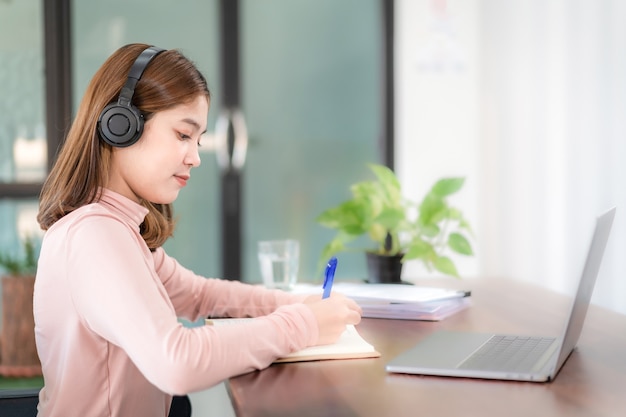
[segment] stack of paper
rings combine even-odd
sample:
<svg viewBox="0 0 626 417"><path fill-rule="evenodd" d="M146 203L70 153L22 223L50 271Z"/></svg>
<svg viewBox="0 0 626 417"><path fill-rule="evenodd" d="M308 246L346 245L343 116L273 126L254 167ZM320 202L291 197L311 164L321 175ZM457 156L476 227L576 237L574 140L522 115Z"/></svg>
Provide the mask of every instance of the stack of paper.
<svg viewBox="0 0 626 417"><path fill-rule="evenodd" d="M363 317L416 320L439 321L469 306L470 302L470 292L412 285L351 283L338 282L333 285L333 292L341 293L355 300L363 310ZM310 285L298 285L293 291L299 293L315 293L321 290L317 287Z"/></svg>
<svg viewBox="0 0 626 417"><path fill-rule="evenodd" d="M413 320L434 321L439 321L459 311L464 309L470 305L470 300L466 298L461 298L457 299L436 301L425 303L392 303L384 305L378 304L367 304L359 303L363 310L363 317Z"/></svg>

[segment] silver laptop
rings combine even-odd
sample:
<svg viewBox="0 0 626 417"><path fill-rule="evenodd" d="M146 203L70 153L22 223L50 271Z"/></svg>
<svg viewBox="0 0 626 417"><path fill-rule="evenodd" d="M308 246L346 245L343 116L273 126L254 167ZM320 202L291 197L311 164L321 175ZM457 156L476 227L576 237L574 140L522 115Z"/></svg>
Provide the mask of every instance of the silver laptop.
<svg viewBox="0 0 626 417"><path fill-rule="evenodd" d="M615 214L616 209L613 208L598 217L588 253L567 322L561 335L556 337L546 337L490 334L452 331L437 331L410 349L390 361L385 367L388 372L411 374L543 382L553 380L577 343L582 329Z"/></svg>

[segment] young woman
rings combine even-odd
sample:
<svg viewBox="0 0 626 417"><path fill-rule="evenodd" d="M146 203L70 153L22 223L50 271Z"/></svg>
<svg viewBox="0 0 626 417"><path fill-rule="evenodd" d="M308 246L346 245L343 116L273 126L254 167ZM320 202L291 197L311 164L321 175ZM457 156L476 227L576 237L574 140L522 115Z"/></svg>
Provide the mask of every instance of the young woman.
<svg viewBox="0 0 626 417"><path fill-rule="evenodd" d="M269 366L276 358L308 346L334 342L348 324L359 323L361 310L353 301L336 294L322 301L321 297L301 297L238 282L199 277L167 255L161 246L174 230L171 205L190 178L192 168L200 164L198 149L201 134L205 131L211 95L204 78L190 61L175 49L165 51L142 44L129 44L117 50L98 70L87 89L66 140L42 190L38 220L45 233L41 250L34 294L35 334L44 376L44 388L40 391L39 415L43 417L68 416L167 416L172 396L208 388L228 377ZM252 322L236 326L186 328L178 322L179 316L194 320L207 316L260 317Z"/></svg>

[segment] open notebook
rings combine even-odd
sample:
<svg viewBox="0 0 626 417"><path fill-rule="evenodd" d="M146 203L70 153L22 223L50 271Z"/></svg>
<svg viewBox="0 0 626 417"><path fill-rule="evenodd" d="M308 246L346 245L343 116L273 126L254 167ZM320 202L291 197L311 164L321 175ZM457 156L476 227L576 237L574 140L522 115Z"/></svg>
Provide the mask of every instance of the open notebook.
<svg viewBox="0 0 626 417"><path fill-rule="evenodd" d="M274 361L275 363L340 359L371 358L380 356L379 352L361 336L353 325L348 325L346 329L337 342L333 344L316 346L309 347L292 353L284 357ZM227 325L236 325L243 322L254 320L254 318L228 318L226 319L207 319L205 324L218 326Z"/></svg>

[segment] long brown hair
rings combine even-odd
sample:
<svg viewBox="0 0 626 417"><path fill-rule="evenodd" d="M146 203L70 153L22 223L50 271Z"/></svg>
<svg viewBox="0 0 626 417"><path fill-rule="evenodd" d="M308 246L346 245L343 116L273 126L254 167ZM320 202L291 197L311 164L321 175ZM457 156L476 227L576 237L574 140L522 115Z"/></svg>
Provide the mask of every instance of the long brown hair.
<svg viewBox="0 0 626 417"><path fill-rule="evenodd" d="M142 51L150 46L145 44L130 44L120 48L109 57L95 74L87 88L65 142L42 188L37 219L42 229L47 230L58 220L80 207L99 200L101 187L106 184L111 160L112 146L99 139L97 131L97 122L100 114L107 105L116 101L125 82L132 64ZM187 104L202 94L210 100L210 93L205 79L192 62L176 50L168 50L159 54L150 62L136 86L132 101L147 121L156 113L181 104ZM149 211L141 227L142 236L151 249L161 246L173 232L174 226L172 204L155 204L148 201L141 202Z"/></svg>

